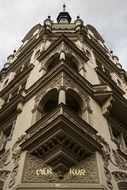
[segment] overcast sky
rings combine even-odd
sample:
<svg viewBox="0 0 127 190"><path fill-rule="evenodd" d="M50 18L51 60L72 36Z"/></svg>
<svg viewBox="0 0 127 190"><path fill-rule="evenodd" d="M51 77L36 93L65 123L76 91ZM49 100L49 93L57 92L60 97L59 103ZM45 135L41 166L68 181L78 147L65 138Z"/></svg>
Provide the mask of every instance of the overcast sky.
<svg viewBox="0 0 127 190"><path fill-rule="evenodd" d="M57 16L62 9L63 3L66 3L67 10L70 14L74 21L79 13L80 17L84 22L84 24L91 24L95 27L105 40L107 45L109 49L113 50L114 54L118 56L123 67L127 72L127 0L0 0L0 67L1 69L6 61L6 57L13 52L14 49L18 49L21 44L21 41L29 30L36 24L39 23L43 24L43 22L47 17L50 14L52 20L56 21Z"/></svg>

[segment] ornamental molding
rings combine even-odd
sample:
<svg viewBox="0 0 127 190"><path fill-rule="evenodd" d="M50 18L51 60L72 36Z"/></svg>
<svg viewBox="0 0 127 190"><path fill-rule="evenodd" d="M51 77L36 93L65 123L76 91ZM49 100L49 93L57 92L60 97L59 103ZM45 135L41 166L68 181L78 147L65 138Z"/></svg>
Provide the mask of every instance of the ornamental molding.
<svg viewBox="0 0 127 190"><path fill-rule="evenodd" d="M8 177L10 173L10 171L8 170L0 170L0 180L5 181Z"/></svg>
<svg viewBox="0 0 127 190"><path fill-rule="evenodd" d="M63 34L54 42L54 43L49 46L49 48L38 57L38 60L41 62L48 54L48 57L50 53L51 55L51 52L57 51L59 50L60 51L63 50L63 44L67 44L65 45L64 46L64 50L66 54L66 51L75 55L76 58L77 56L80 61L82 58L83 63L84 61L87 62L89 60L83 52L70 40ZM60 48L60 50L59 49L57 48Z"/></svg>
<svg viewBox="0 0 127 190"><path fill-rule="evenodd" d="M14 185L16 181L16 177L18 173L19 163L20 157L22 152L20 146L19 147L20 143L21 143L25 141L26 137L26 135L22 135L22 136L18 138L18 139L15 143L12 149L12 159L14 164L13 168L11 172L11 179L9 183L9 188L10 188Z"/></svg>
<svg viewBox="0 0 127 190"><path fill-rule="evenodd" d="M118 171L113 171L115 172L112 172L113 177L115 178L116 182L122 181L126 182L125 181L127 182L127 173L122 172Z"/></svg>
<svg viewBox="0 0 127 190"><path fill-rule="evenodd" d="M77 169L81 168L85 169L86 172L85 175L70 175L70 173L68 172L64 174L64 178L59 178L59 176L54 172L50 175L36 175L36 171L41 168L48 168L48 166L44 164L43 160L40 158L34 155L30 154L27 153L26 156L25 166L22 181L22 183L45 183L45 181L48 183L68 183L66 184L75 183L85 183L83 184L89 183L96 184L94 183L99 183L99 178L97 166L96 160L96 156L94 155L90 155L73 167L71 168ZM28 176L30 175L31 177Z"/></svg>
<svg viewBox="0 0 127 190"><path fill-rule="evenodd" d="M106 178L106 182L109 189L113 189L113 185L111 181L112 180L112 176L110 171L109 168L110 155L111 151L109 145L102 136L98 135L97 137L97 141L103 146L102 150L101 154L102 152L102 156L104 163L104 173Z"/></svg>
<svg viewBox="0 0 127 190"><path fill-rule="evenodd" d="M10 159L9 161L8 158L10 154L10 149L7 150L7 151L3 153L0 157L0 169L2 169L10 163Z"/></svg>
<svg viewBox="0 0 127 190"><path fill-rule="evenodd" d="M111 111L112 105L115 100L113 97L114 96L111 96L103 103L102 108L102 112L105 117L107 117L109 113L110 109Z"/></svg>
<svg viewBox="0 0 127 190"><path fill-rule="evenodd" d="M112 151L115 162L115 166L119 167L119 169L127 170L127 160L122 157L117 151L113 150Z"/></svg>

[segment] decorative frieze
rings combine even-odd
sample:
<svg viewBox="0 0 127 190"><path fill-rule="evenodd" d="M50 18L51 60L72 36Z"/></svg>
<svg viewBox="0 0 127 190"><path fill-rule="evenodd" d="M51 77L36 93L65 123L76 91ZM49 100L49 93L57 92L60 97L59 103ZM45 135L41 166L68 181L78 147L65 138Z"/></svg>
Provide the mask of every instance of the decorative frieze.
<svg viewBox="0 0 127 190"><path fill-rule="evenodd" d="M127 170L127 160L124 159L117 151L113 150L112 149L113 156L115 160L116 164L116 166L120 168L120 169Z"/></svg>
<svg viewBox="0 0 127 190"><path fill-rule="evenodd" d="M6 170L0 170L0 180L5 181L8 177L10 173L10 171Z"/></svg>
<svg viewBox="0 0 127 190"><path fill-rule="evenodd" d="M51 172L51 168L48 167L50 166L45 165L42 159L36 156L29 154L26 155L26 160L24 168L23 176L22 181L24 183L47 183L54 182L59 183L57 182L66 183L99 183L99 179L97 166L96 161L96 156L94 155L89 155L82 161L78 163L74 166L66 173L65 172L64 178L59 178L57 174L54 172L53 171ZM40 174L40 170L41 172L43 174ZM48 173L47 175L47 171L50 171ZM44 173L44 169L45 167L45 171ZM81 173L82 171L82 175Z"/></svg>
<svg viewBox="0 0 127 190"><path fill-rule="evenodd" d="M112 174L113 176L117 182L122 181L127 181L127 173L121 172L119 171L116 171L112 172Z"/></svg>
<svg viewBox="0 0 127 190"><path fill-rule="evenodd" d="M3 169L5 165L6 167L10 162L10 160L8 158L10 154L10 149L9 149L3 153L0 157L0 169Z"/></svg>
<svg viewBox="0 0 127 190"><path fill-rule="evenodd" d="M26 135L23 135L19 138L18 139L15 143L12 149L12 159L14 163L14 166L11 173L11 179L9 183L9 188L10 188L14 185L16 181L16 177L18 173L19 163L21 152L21 147L20 149L19 144L25 140L26 139Z"/></svg>

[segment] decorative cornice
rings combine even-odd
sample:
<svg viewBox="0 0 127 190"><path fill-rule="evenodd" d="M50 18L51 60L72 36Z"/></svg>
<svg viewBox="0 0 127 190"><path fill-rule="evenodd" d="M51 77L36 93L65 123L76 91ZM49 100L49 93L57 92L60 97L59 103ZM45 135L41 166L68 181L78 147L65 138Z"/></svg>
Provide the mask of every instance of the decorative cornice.
<svg viewBox="0 0 127 190"><path fill-rule="evenodd" d="M28 67L24 67L24 70L11 81L0 93L0 97L1 97L7 93L12 93L10 92L15 86L16 85L17 86L19 82L19 85L23 83L26 79L28 76L30 72L34 67L33 63L32 65L31 63Z"/></svg>
<svg viewBox="0 0 127 190"><path fill-rule="evenodd" d="M43 76L27 90L27 96L25 97L26 101L33 96L34 96L34 94L42 88L47 84L48 84L52 81L55 80L56 77L61 75L63 72L64 76L66 74L70 79L71 77L72 81L77 84L78 82L78 85L90 94L92 95L92 85L83 77L78 73L74 73L72 69L68 66L64 60L61 60L55 68L51 71L45 75Z"/></svg>
<svg viewBox="0 0 127 190"><path fill-rule="evenodd" d="M25 103L24 102L24 97L21 95L19 94L6 105L1 109L0 110L0 122L1 124L4 120L5 119L11 115L15 113L15 114L19 113L17 111L17 106L19 102Z"/></svg>
<svg viewBox="0 0 127 190"><path fill-rule="evenodd" d="M80 55L83 60L87 62L89 59L84 53L83 55L83 52L78 48L76 46L72 41L67 38L67 35L66 37L63 33L53 44L51 44L49 48L43 52L42 52L38 58L39 62L40 61L43 59L45 59L43 58L52 52L50 51L53 51L55 47L59 46L59 44L63 42L73 50L79 55Z"/></svg>

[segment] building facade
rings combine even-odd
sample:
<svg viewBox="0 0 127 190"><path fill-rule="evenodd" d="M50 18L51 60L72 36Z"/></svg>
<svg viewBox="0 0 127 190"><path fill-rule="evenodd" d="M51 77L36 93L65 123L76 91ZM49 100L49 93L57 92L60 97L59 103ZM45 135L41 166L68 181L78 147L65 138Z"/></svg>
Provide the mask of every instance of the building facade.
<svg viewBox="0 0 127 190"><path fill-rule="evenodd" d="M8 56L7 61L0 73L0 173L0 190L22 190L63 189L106 190L127 190L127 74L119 62L118 57L108 50L102 37L92 25L84 25L83 21L79 17L72 23L70 14L64 8L63 12L60 12L57 18L57 22L53 22L49 16L45 21L43 25L38 24L31 29L26 35L22 41L22 46L16 51L12 55Z"/></svg>

